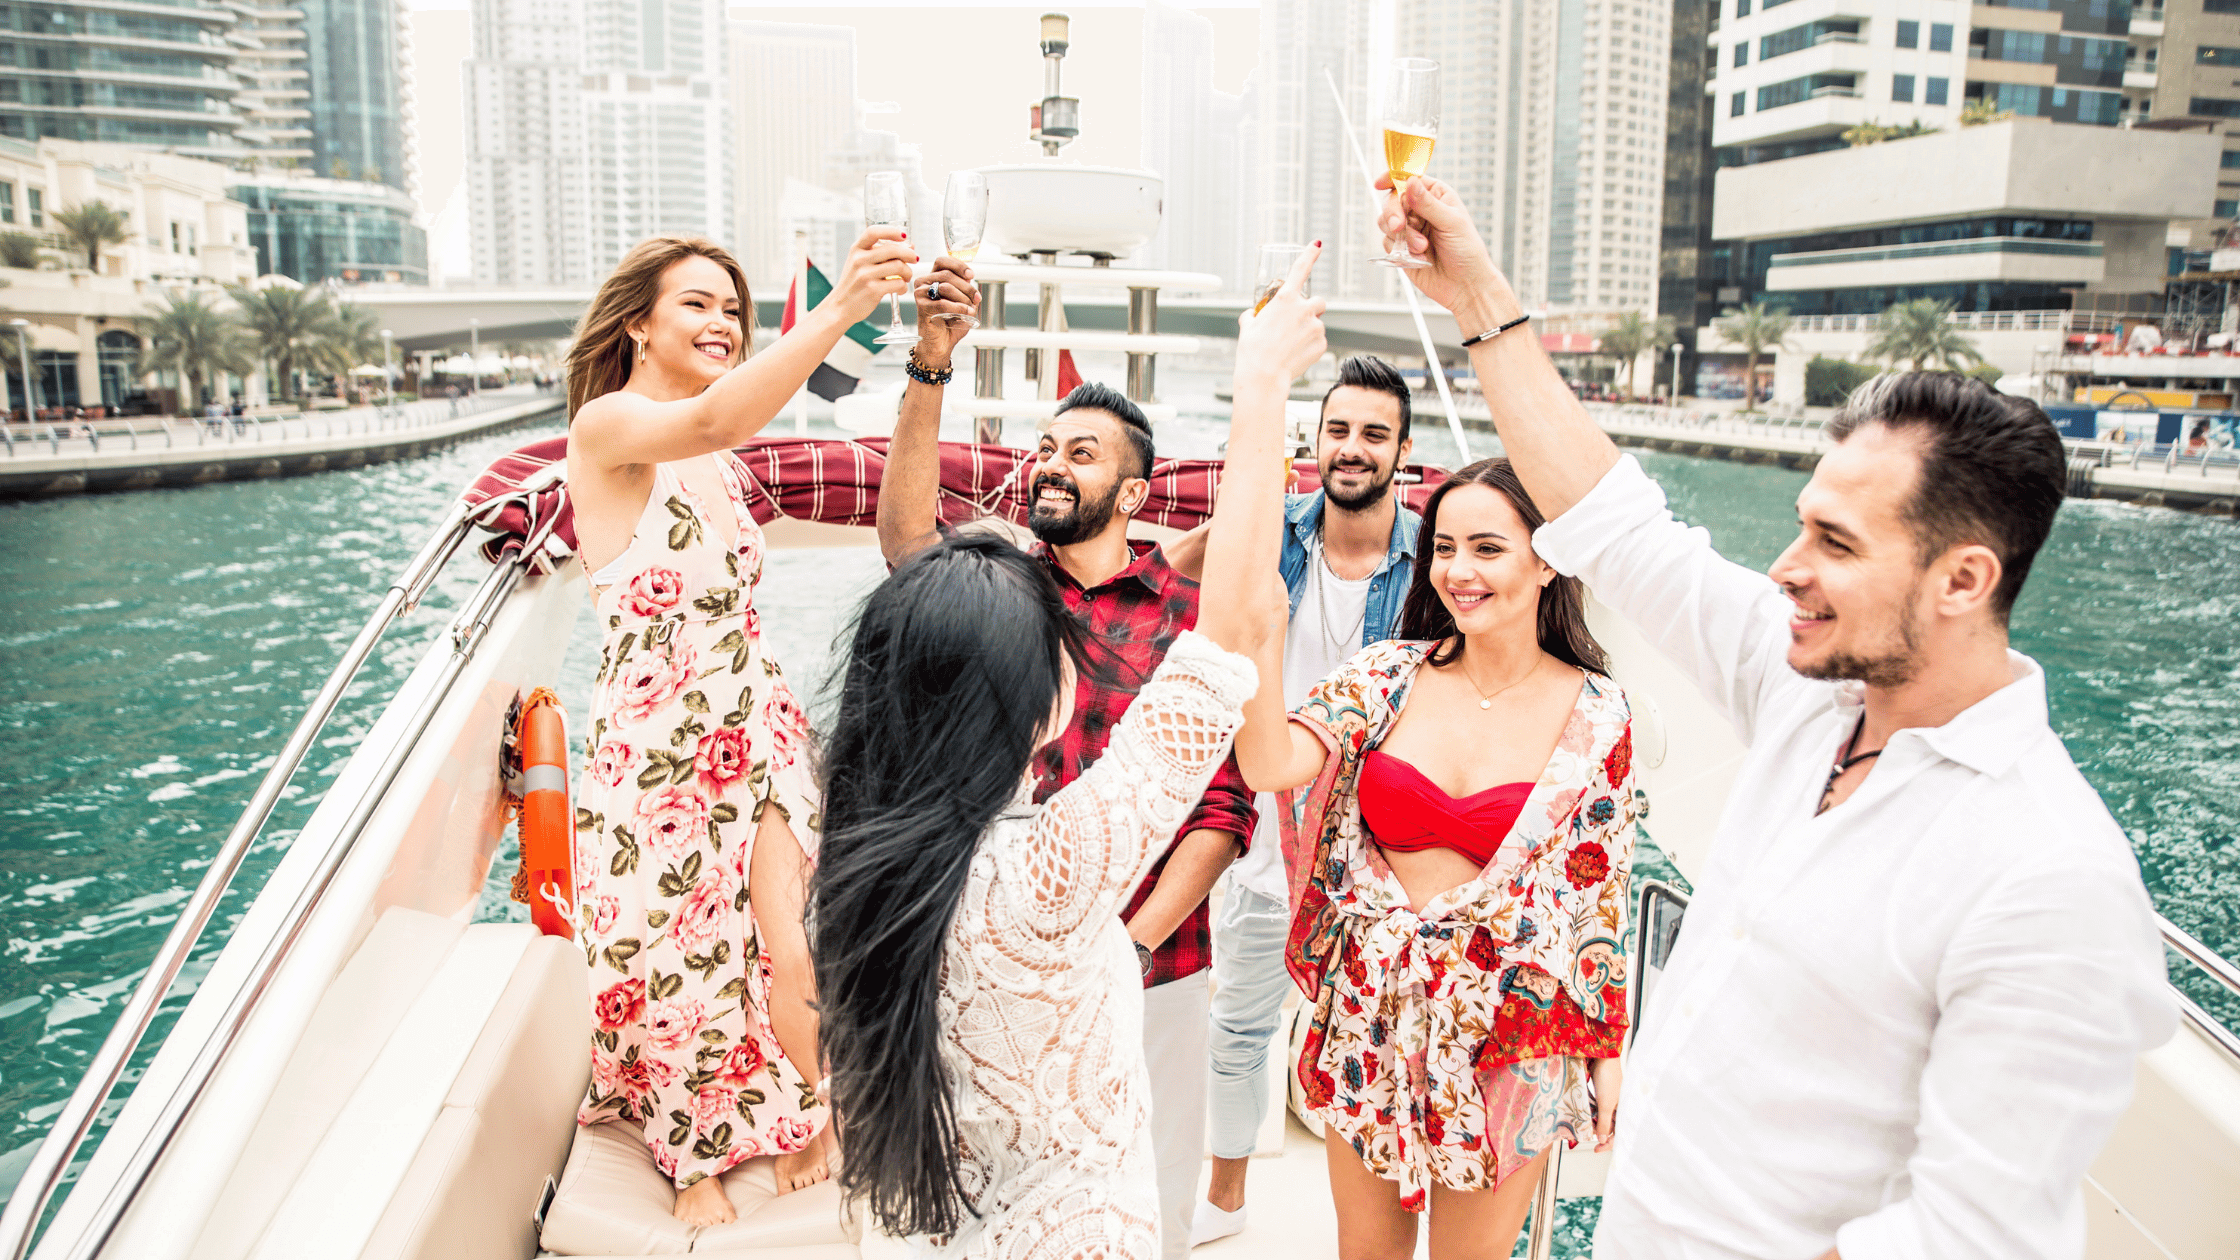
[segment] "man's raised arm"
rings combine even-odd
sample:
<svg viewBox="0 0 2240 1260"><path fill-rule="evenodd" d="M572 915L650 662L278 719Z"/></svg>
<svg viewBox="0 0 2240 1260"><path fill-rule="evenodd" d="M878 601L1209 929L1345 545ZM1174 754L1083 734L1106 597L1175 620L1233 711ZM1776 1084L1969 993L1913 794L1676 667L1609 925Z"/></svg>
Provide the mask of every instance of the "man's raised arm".
<svg viewBox="0 0 2240 1260"><path fill-rule="evenodd" d="M945 387L924 382L913 376L905 388L879 489L876 524L881 551L890 566L939 540L938 503L940 480L939 428ZM920 342L911 350L913 367L936 375L951 371L954 349L967 330L943 320L942 315L978 315L979 296L968 265L944 255L915 286ZM941 285L939 301L927 294L933 284Z"/></svg>
<svg viewBox="0 0 2240 1260"><path fill-rule="evenodd" d="M1501 441L1529 495L1548 519L1558 517L1585 496L1619 459L1617 448L1590 418L1543 350L1536 329L1522 320L1523 307L1488 252L1461 203L1449 187L1427 176L1409 180L1403 199L1408 219L1386 201L1379 226L1434 266L1410 274L1425 294L1452 312L1466 339L1512 324L1507 330L1469 347L1471 361Z"/></svg>

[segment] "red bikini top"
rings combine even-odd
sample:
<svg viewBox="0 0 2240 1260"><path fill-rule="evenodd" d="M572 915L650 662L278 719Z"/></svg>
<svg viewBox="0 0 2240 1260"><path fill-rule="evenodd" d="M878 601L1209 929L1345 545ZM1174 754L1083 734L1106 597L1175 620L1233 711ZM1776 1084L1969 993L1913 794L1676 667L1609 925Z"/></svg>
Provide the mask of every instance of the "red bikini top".
<svg viewBox="0 0 2240 1260"><path fill-rule="evenodd" d="M1482 868L1491 863L1535 786L1533 782L1506 783L1466 797L1452 798L1407 761L1374 750L1366 755L1358 778L1357 793L1363 817L1376 843L1387 849L1408 852L1448 847Z"/></svg>

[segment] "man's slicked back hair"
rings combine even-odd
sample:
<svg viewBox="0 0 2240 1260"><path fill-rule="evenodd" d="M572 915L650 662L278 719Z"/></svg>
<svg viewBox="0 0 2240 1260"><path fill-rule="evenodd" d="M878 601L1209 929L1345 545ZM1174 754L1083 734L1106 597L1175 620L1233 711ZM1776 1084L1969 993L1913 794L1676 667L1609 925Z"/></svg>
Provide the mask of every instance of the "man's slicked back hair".
<svg viewBox="0 0 2240 1260"><path fill-rule="evenodd" d="M1412 421L1412 396L1408 385L1395 366L1388 362L1370 355L1354 355L1340 362L1338 379L1322 398L1322 408L1325 412L1330 395L1339 387L1352 387L1386 393L1396 400L1398 408L1397 440L1403 442L1409 440Z"/></svg>
<svg viewBox="0 0 2240 1260"><path fill-rule="evenodd" d="M1924 565L1956 544L1979 543L1999 555L2004 572L1990 602L1994 613L2004 625L2037 553L2047 537L2065 493L2066 453L2053 423L2038 404L1995 391L1980 380L1950 371L1883 373L1860 385L1826 426L1827 436L1840 443L1863 426L1875 424L1918 435L1922 442L1920 476L1903 514L1914 530Z"/></svg>
<svg viewBox="0 0 2240 1260"><path fill-rule="evenodd" d="M1085 381L1069 392L1056 408L1055 415L1063 415L1072 410L1085 409L1106 412L1121 422L1138 458L1138 469L1125 475L1148 479L1155 459L1155 447L1151 423L1140 407L1120 392L1105 384Z"/></svg>

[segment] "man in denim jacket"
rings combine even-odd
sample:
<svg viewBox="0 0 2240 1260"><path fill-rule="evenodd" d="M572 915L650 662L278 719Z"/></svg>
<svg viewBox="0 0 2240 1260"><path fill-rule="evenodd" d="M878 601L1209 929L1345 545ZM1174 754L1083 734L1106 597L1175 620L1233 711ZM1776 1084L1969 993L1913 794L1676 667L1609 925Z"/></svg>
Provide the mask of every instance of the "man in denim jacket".
<svg viewBox="0 0 2240 1260"><path fill-rule="evenodd" d="M1322 490L1287 496L1280 568L1289 593L1291 616L1284 657L1286 706L1296 706L1320 679L1363 647L1390 637L1410 583L1421 519L1402 505L1393 480L1410 456L1411 393L1391 363L1358 355L1341 363L1339 381L1324 396L1315 445ZM1214 931L1214 991L1209 1042L1212 1071L1210 1098L1212 1172L1207 1201L1197 1204L1193 1246L1243 1230L1245 1176L1272 1094L1270 1042L1278 1031L1287 981L1281 958L1289 921L1285 873L1278 847L1275 800L1264 793L1248 853L1234 865ZM1171 562L1194 577L1201 531L1168 549Z"/></svg>

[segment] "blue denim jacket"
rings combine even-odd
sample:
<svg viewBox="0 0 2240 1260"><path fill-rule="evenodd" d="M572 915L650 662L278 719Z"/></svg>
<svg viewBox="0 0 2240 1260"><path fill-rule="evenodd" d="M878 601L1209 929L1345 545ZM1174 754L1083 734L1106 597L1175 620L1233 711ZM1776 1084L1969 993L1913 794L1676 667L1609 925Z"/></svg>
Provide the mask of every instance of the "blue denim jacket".
<svg viewBox="0 0 2240 1260"><path fill-rule="evenodd" d="M1411 577L1421 517L1403 505L1399 506L1385 557L1372 575L1365 610L1362 647L1391 637ZM1308 575L1308 566L1324 510L1324 492L1319 490L1309 495L1286 495L1286 529L1283 536L1280 569L1288 591L1291 612L1296 615Z"/></svg>

